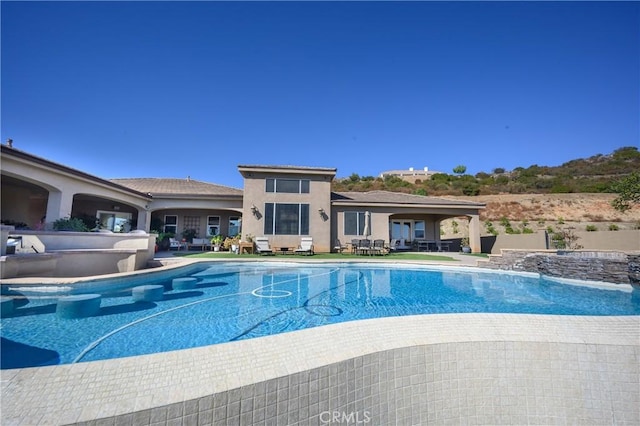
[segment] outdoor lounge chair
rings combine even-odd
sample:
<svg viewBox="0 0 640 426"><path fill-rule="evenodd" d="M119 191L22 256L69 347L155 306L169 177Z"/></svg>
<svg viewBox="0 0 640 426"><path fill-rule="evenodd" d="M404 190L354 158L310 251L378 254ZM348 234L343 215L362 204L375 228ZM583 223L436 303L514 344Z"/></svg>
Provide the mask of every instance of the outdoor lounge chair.
<svg viewBox="0 0 640 426"><path fill-rule="evenodd" d="M255 249L256 253L263 255L273 255L275 254L270 245L267 237L256 237L255 240Z"/></svg>
<svg viewBox="0 0 640 426"><path fill-rule="evenodd" d="M335 252L342 254L343 251L347 249L347 246L343 246L340 241L341 240L337 239L335 244L333 248Z"/></svg>
<svg viewBox="0 0 640 426"><path fill-rule="evenodd" d="M169 238L170 245L169 248L170 250L173 249L179 250L188 248L187 247L187 243L184 243L174 238Z"/></svg>
<svg viewBox="0 0 640 426"><path fill-rule="evenodd" d="M314 254L313 249L313 238L311 237L302 237L301 240L299 248L294 251L295 254L299 254L312 255Z"/></svg>

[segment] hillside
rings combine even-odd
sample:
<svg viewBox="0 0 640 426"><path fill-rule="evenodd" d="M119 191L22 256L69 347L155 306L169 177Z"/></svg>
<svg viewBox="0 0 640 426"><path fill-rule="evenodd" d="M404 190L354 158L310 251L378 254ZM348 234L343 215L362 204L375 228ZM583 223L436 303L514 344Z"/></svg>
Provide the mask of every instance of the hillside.
<svg viewBox="0 0 640 426"><path fill-rule="evenodd" d="M379 178L361 177L354 173L350 177L336 180L332 188L337 191L361 191L384 190L467 200L486 204L486 208L481 211L482 235L527 232L571 227L577 230L619 230L640 228L640 204L625 213L618 212L610 204L617 195L611 191L612 184L633 172L640 170L640 153L636 147L623 147L606 156L600 154L584 159L572 160L559 166L543 166L533 165L526 168L519 167L509 172L497 167L490 173L481 172L474 176L461 174L453 175L442 173L433 175L430 180L420 180L412 176ZM465 218L443 220L441 228L443 238L455 238L467 234Z"/></svg>
<svg viewBox="0 0 640 426"><path fill-rule="evenodd" d="M614 194L581 193L583 194L508 194L453 198L485 203L486 207L481 213L481 235L516 233L523 233L525 229L534 232L541 230L555 230L570 228L579 231L599 231L640 229L640 204L623 214L612 208L610 203L615 198ZM459 238L468 233L466 218L447 219L441 223L441 238Z"/></svg>
<svg viewBox="0 0 640 426"><path fill-rule="evenodd" d="M640 170L640 153L636 147L622 147L607 155L600 154L584 159L571 160L559 166L546 166L532 165L526 168L518 167L511 171L507 171L499 167L490 172L480 172L473 176L464 174L466 167L462 166L462 173L455 174L439 173L426 180L416 179L409 176L404 177L388 176L384 178L368 176L360 177L356 172L347 178L337 179L333 182L333 191L362 191L383 190L434 196L450 195L459 196L473 196L499 194L551 194L592 193L610 193L612 184L633 172Z"/></svg>
<svg viewBox="0 0 640 426"><path fill-rule="evenodd" d="M485 203L486 207L481 214L481 220L499 221L503 218L518 221L526 220L533 221L599 222L624 223L640 223L640 206L636 206L623 214L611 207L611 201L615 198L616 194L588 193L580 194L508 194L467 197L454 197L458 199L463 199L478 202Z"/></svg>

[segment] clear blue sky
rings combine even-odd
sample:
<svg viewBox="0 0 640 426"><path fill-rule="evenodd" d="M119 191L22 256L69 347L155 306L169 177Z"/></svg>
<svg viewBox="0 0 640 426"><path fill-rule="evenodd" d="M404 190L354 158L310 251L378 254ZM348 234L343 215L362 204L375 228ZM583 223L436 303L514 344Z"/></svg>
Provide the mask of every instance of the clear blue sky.
<svg viewBox="0 0 640 426"><path fill-rule="evenodd" d="M375 176L384 170L428 167L450 173L458 164L467 165L467 173L533 165L559 165L568 160L608 153L622 146L638 146L640 134L640 2L78 2L1 2L2 141L12 137L15 147L104 178L147 177L185 177L242 188L238 164L264 164L337 167L339 176Z"/></svg>

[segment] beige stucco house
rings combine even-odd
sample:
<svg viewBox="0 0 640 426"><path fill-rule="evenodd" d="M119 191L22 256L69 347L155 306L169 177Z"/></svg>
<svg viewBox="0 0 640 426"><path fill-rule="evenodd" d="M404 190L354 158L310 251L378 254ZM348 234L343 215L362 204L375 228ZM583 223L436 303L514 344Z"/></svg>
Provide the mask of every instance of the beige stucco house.
<svg viewBox="0 0 640 426"><path fill-rule="evenodd" d="M336 193L331 191L331 183L338 171L334 168L257 165L239 165L238 170L244 178L244 189L239 189L189 179L143 178L106 180L2 144L1 207L0 212L3 223L16 224L33 229L41 227L49 230L56 219L68 217L95 218L98 227L115 232L127 232L133 229L148 231L161 226L163 231L181 235L185 229L194 229L197 237L206 238L216 234L266 236L274 246L297 246L302 236L312 236L315 252L330 252L338 239L343 243L365 237L401 242L408 246L416 240L426 240L438 243L440 239L439 224L443 219L464 216L469 220L470 244L474 252L480 252L479 210L484 208L484 204L381 191ZM369 233L365 228L365 220L369 220Z"/></svg>

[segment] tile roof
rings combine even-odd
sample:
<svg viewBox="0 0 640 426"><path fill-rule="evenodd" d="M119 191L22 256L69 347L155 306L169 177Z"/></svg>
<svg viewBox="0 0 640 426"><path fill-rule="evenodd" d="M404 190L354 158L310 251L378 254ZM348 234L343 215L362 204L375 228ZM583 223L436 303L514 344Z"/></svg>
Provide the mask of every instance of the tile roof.
<svg viewBox="0 0 640 426"><path fill-rule="evenodd" d="M443 206L485 207L484 203L477 203L461 200L440 198L387 191L371 191L369 192L332 192L331 197L332 202L340 203L341 202L350 202L372 204L401 204L420 205Z"/></svg>
<svg viewBox="0 0 640 426"><path fill-rule="evenodd" d="M111 181L120 185L145 193L150 193L154 196L163 195L189 195L230 196L237 196L241 197L243 194L243 190L226 186L208 183L188 178L122 178L120 179L111 179Z"/></svg>

